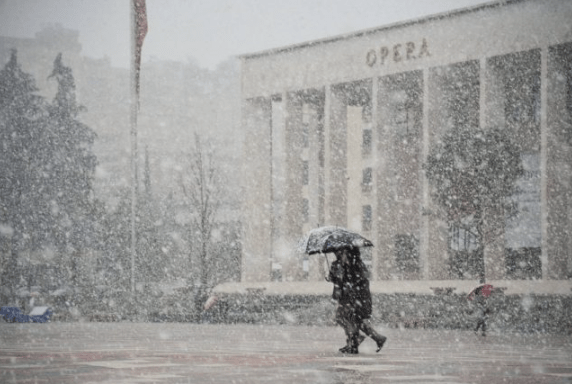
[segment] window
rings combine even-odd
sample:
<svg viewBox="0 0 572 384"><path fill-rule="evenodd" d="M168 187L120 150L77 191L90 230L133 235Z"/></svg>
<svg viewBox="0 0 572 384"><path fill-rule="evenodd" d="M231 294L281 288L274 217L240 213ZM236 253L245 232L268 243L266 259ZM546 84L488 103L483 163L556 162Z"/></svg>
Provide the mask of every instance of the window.
<svg viewBox="0 0 572 384"><path fill-rule="evenodd" d="M362 154L366 155L371 153L372 149L372 129L370 128L364 128L362 132L363 139L362 142Z"/></svg>
<svg viewBox="0 0 572 384"><path fill-rule="evenodd" d="M461 226L462 225L451 224L449 230L449 245L450 249L457 251L475 251L478 247L478 239L476 235L476 227L467 225Z"/></svg>
<svg viewBox="0 0 572 384"><path fill-rule="evenodd" d="M394 123L397 129L397 132L402 135L406 135L410 133L413 129L411 115L411 110L410 112L411 107L405 103L396 106L394 118Z"/></svg>
<svg viewBox="0 0 572 384"><path fill-rule="evenodd" d="M506 275L507 279L538 279L542 278L542 269L540 257L541 253L541 248L535 247L525 247L517 249L505 249Z"/></svg>
<svg viewBox="0 0 572 384"><path fill-rule="evenodd" d="M309 163L306 159L304 162L303 160L302 171L302 184L305 185L309 185Z"/></svg>
<svg viewBox="0 0 572 384"><path fill-rule="evenodd" d="M372 209L371 205L364 205L362 208L362 230L365 231L371 231L372 227Z"/></svg>
<svg viewBox="0 0 572 384"><path fill-rule="evenodd" d="M302 126L301 136L302 146L304 148L308 148L309 146L309 139L310 131L309 124L307 123L303 123Z"/></svg>
<svg viewBox="0 0 572 384"><path fill-rule="evenodd" d="M517 83L516 80L507 81L506 86L507 101L505 107L508 122L513 125L525 124L527 123L540 124L540 109L541 105L540 90L540 76L528 76L528 78L519 77L520 82Z"/></svg>
<svg viewBox="0 0 572 384"><path fill-rule="evenodd" d="M282 268L281 264L272 262L272 266L271 277L271 281L282 281Z"/></svg>
<svg viewBox="0 0 572 384"><path fill-rule="evenodd" d="M362 176L362 191L365 192L371 191L371 190L373 183L373 179L372 168L368 167L363 169Z"/></svg>
<svg viewBox="0 0 572 384"><path fill-rule="evenodd" d="M402 90L396 90L393 97L394 102L393 111L393 122L397 136L406 137L415 132L415 116L417 106L414 102L415 99L413 97L410 90L400 89Z"/></svg>
<svg viewBox="0 0 572 384"><path fill-rule="evenodd" d="M309 276L309 269L310 271L309 264L309 260L307 255L305 255L302 261L303 280L308 280Z"/></svg>
<svg viewBox="0 0 572 384"><path fill-rule="evenodd" d="M371 275L373 267L372 259L373 255L373 248L371 247L364 247L359 249L361 250L360 251L362 260L366 266L371 277Z"/></svg>
<svg viewBox="0 0 572 384"><path fill-rule="evenodd" d="M309 204L309 200L306 198L305 197L302 201L302 212L303 222L307 223L309 220L309 211L310 209Z"/></svg>
<svg viewBox="0 0 572 384"><path fill-rule="evenodd" d="M450 270L453 276L462 279L475 279L484 274L484 261L483 248L479 246L479 241L476 233L476 228L471 221L472 217L468 217L461 223L451 223L449 227L449 242Z"/></svg>
<svg viewBox="0 0 572 384"><path fill-rule="evenodd" d="M413 234L401 234L395 236L395 259L397 272L404 278L412 277L419 272L419 241Z"/></svg>

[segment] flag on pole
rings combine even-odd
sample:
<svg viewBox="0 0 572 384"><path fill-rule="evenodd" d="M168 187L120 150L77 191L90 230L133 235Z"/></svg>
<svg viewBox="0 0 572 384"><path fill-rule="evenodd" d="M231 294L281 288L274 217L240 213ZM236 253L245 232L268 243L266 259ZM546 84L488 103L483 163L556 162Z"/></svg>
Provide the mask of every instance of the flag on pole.
<svg viewBox="0 0 572 384"><path fill-rule="evenodd" d="M143 42L146 35L148 31L148 25L146 11L146 7L145 0L132 0L133 4L135 24L134 28L135 55L135 90L137 98L137 103L139 98L139 77L141 61L141 55Z"/></svg>

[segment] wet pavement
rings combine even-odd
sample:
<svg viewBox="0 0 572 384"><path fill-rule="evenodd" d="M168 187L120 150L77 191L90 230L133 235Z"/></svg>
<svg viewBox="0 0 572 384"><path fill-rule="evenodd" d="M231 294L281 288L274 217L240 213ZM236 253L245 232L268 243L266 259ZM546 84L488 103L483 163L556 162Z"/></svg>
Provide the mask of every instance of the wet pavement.
<svg viewBox="0 0 572 384"><path fill-rule="evenodd" d="M375 343L368 339L361 346L359 355L346 356L336 351L346 342L342 330L335 327L183 324L177 323L74 323L24 324L0 323L0 383L274 383L498 383L572 383L572 336L554 335L526 335L489 333L486 338L467 331L440 331L376 328L389 338L380 353L375 353Z"/></svg>

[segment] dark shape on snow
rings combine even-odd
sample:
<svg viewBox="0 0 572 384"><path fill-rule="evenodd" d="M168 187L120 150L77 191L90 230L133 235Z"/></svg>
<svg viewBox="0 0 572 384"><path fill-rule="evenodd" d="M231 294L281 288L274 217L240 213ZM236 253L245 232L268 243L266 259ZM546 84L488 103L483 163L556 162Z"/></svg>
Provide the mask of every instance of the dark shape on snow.
<svg viewBox="0 0 572 384"><path fill-rule="evenodd" d="M44 323L48 322L52 312L48 307L34 307L30 314L28 315L23 314L20 309L16 307L11 307L5 306L0 308L0 317L4 318L5 321L10 322L14 322L27 323L29 322Z"/></svg>
<svg viewBox="0 0 572 384"><path fill-rule="evenodd" d="M299 245L299 250L304 253L310 254L321 253L330 253L338 250L373 246L373 243L359 234L342 227L332 226L326 226L313 229L303 238Z"/></svg>

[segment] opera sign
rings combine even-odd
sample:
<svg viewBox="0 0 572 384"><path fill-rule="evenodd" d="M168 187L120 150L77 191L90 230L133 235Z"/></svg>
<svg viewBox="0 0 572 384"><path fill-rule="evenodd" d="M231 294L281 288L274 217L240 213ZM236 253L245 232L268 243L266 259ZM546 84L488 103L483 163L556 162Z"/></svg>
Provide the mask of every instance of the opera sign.
<svg viewBox="0 0 572 384"><path fill-rule="evenodd" d="M378 63L383 66L390 60L397 63L407 60L419 59L430 55L427 42L425 38L423 38L421 44L417 45L413 42L400 43L396 44L391 47L385 46L380 47L379 50L372 49L366 53L366 62L368 66L372 67Z"/></svg>

